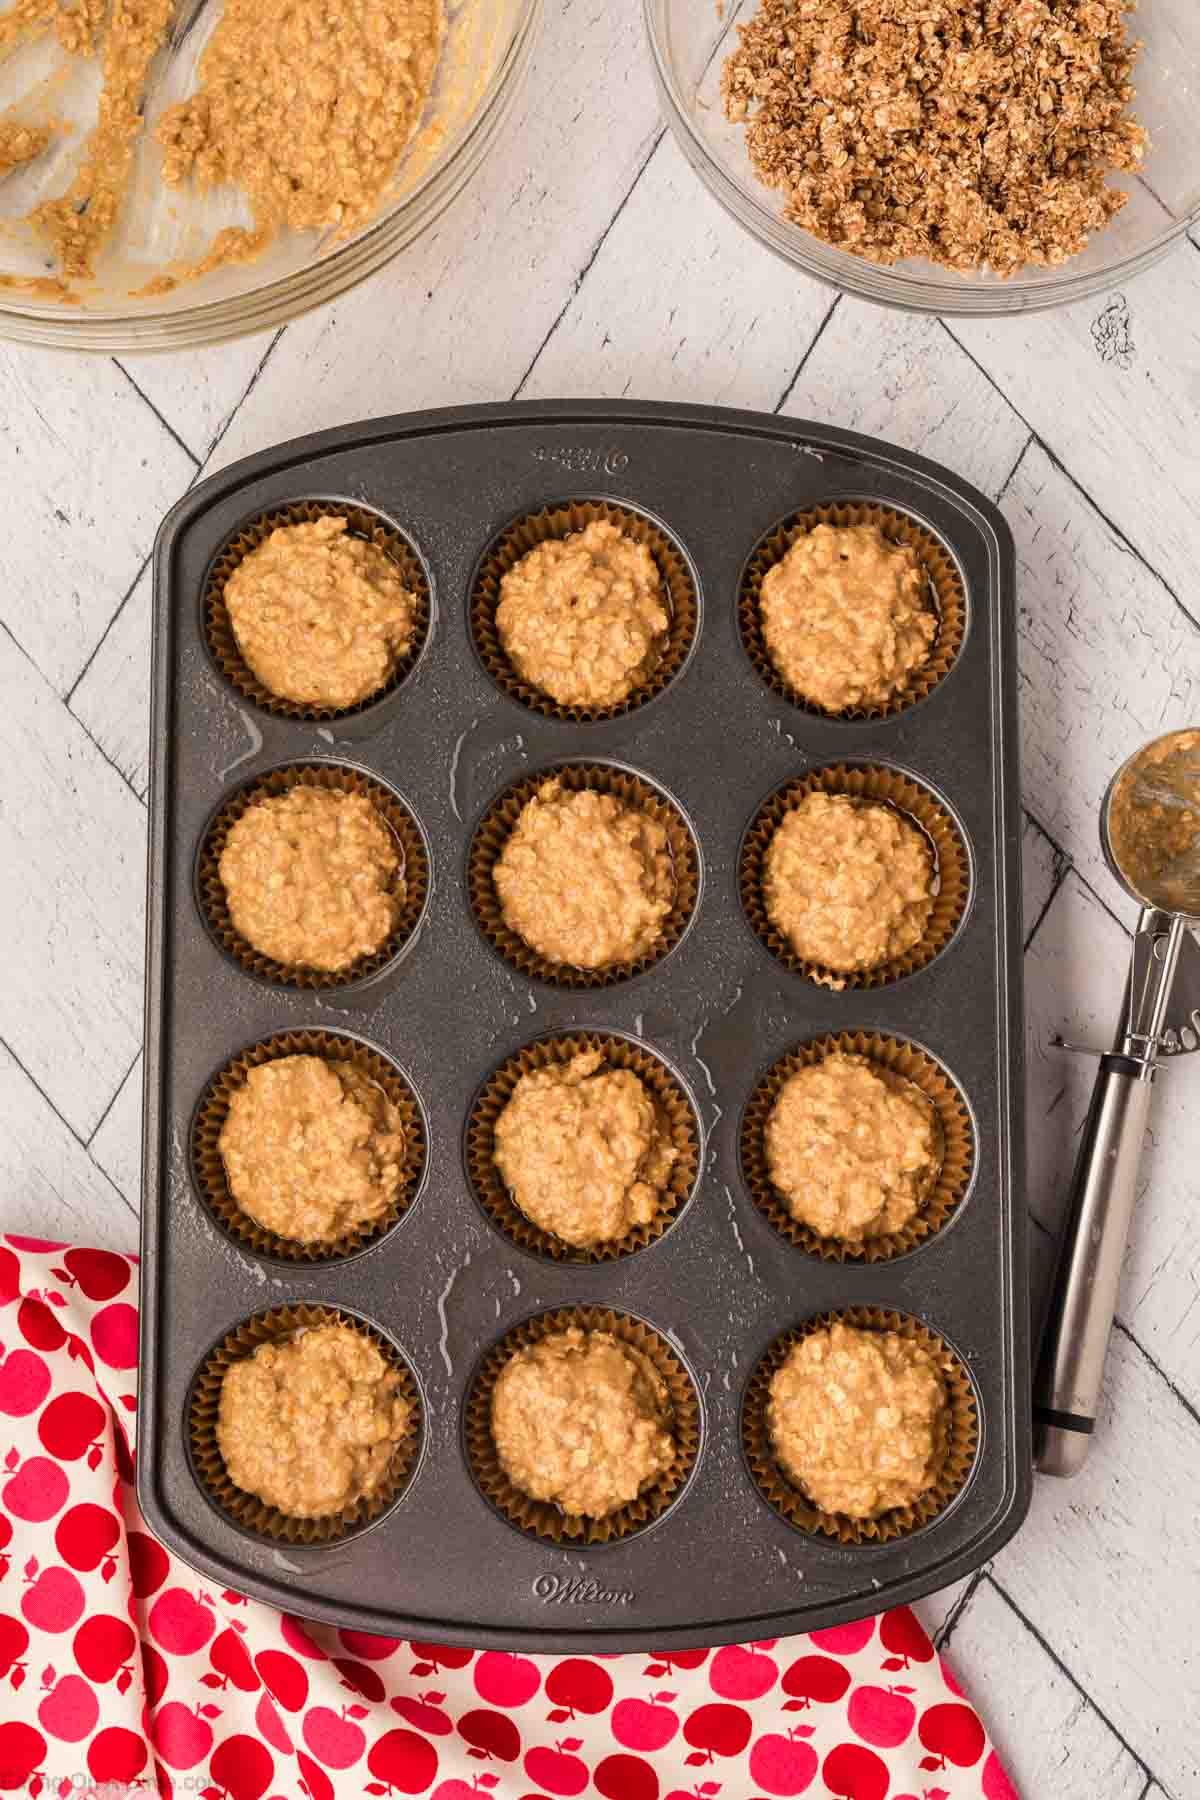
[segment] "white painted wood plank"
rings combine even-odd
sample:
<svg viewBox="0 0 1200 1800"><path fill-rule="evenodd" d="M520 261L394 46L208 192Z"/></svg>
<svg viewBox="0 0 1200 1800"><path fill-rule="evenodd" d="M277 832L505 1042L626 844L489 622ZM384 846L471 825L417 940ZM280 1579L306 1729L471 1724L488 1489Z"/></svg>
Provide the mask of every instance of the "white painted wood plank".
<svg viewBox="0 0 1200 1800"><path fill-rule="evenodd" d="M0 484L7 526L4 582L0 592L0 618L58 692L67 692L142 565L161 516L194 475L193 463L111 361L101 358L70 358L0 344Z"/></svg>
<svg viewBox="0 0 1200 1800"><path fill-rule="evenodd" d="M137 1247L136 1216L7 1051L0 1044L0 1229L127 1251Z"/></svg>
<svg viewBox="0 0 1200 1800"><path fill-rule="evenodd" d="M151 598L152 586L151 571L148 564L100 645L71 698L71 710L140 795L145 795L149 780L148 759Z"/></svg>
<svg viewBox="0 0 1200 1800"><path fill-rule="evenodd" d="M995 1577L1106 1717L1172 1794L1182 1797L1200 1792L1200 1744L1193 1729L1200 1671L1192 1603L1200 1588L1200 1550L1193 1527L1200 1472L1200 1434L1195 1421L1128 1338L1116 1333L1111 1348L1100 1421L1084 1471L1070 1482L1043 1480L1037 1484L1031 1514L1022 1531L995 1561ZM1010 1668L981 1702L993 1709L1005 1705L1005 1683L1016 1677Z"/></svg>
<svg viewBox="0 0 1200 1800"><path fill-rule="evenodd" d="M783 410L790 415L811 417L874 435L940 461L993 496L1000 489L1029 432L991 383L947 336L936 320L886 311L861 302L842 299L804 368Z"/></svg>
<svg viewBox="0 0 1200 1800"><path fill-rule="evenodd" d="M0 1035L80 1136L89 1136L141 1043L142 1016L145 810L9 636L0 630L0 762L5 778L0 790L0 917L4 922L4 977L0 984Z"/></svg>
<svg viewBox="0 0 1200 1800"><path fill-rule="evenodd" d="M272 330L210 348L189 351L186 356L138 355L123 354L118 361L197 458L203 462L213 442L241 400L275 335Z"/></svg>
<svg viewBox="0 0 1200 1800"><path fill-rule="evenodd" d="M1200 560L1200 436L1196 429L1197 398L1200 393L1200 257L1182 244L1159 265L1120 291L1035 317L954 323L951 328L1094 499L1186 602L1195 592L1195 571Z"/></svg>
<svg viewBox="0 0 1200 1800"><path fill-rule="evenodd" d="M1064 871L1063 862L1055 847L1033 820L1025 818L1022 837L1022 869L1024 933L1027 942L1039 923Z"/></svg>
<svg viewBox="0 0 1200 1800"><path fill-rule="evenodd" d="M366 286L291 326L217 450L213 466L297 433L394 411L505 397L517 388L661 130L638 10L568 2L546 8L542 32L520 103L486 164L438 224Z"/></svg>
<svg viewBox="0 0 1200 1800"><path fill-rule="evenodd" d="M1147 739L1200 717L1200 634L1163 587L1119 541L1100 516L1036 445L1022 460L1001 502L1016 538L1018 559L1023 801L1109 904L1131 920L1136 911L1104 866L1098 843L1098 812L1107 784L1121 762Z"/></svg>
<svg viewBox="0 0 1200 1800"><path fill-rule="evenodd" d="M1068 1196L1077 1146L1095 1075L1095 1061L1049 1047L1056 1031L1070 1040L1108 1046L1118 1019L1129 948L1124 932L1073 876L1068 876L1026 958L1029 1086L1028 1133L1032 1211L1056 1231ZM1183 1057L1164 1066L1156 1081L1150 1128L1140 1170L1137 1207L1119 1300L1119 1316L1193 1406L1200 1410L1200 1272L1194 1250L1196 1217L1200 1208L1200 1056Z"/></svg>
<svg viewBox="0 0 1200 1800"><path fill-rule="evenodd" d="M522 397L587 396L695 401L772 411L830 307L830 294L812 282L789 276L771 254L748 239L697 183L672 138L658 147L522 391ZM631 271L653 270L653 280L631 279Z"/></svg>
<svg viewBox="0 0 1200 1800"><path fill-rule="evenodd" d="M139 1054L89 1145L90 1155L124 1197L135 1217L141 1213L141 1143L143 1058Z"/></svg>
<svg viewBox="0 0 1200 1800"><path fill-rule="evenodd" d="M996 1589L984 1580L956 1626L948 1661L968 1696L982 1708L990 1734L1019 1793L1038 1800L1140 1800L1147 1774L1085 1696L1079 1692Z"/></svg>

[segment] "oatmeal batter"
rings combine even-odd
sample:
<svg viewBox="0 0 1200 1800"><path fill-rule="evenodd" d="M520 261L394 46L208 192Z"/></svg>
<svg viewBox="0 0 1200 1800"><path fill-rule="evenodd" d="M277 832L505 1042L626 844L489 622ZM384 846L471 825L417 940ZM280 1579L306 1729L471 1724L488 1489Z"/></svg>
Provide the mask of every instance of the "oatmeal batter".
<svg viewBox="0 0 1200 1800"><path fill-rule="evenodd" d="M607 1067L601 1050L594 1050L522 1075L494 1128L496 1165L517 1206L534 1224L575 1246L588 1246L623 1237L635 1225L649 1223L655 1216L678 1153L671 1143L667 1124L644 1082L632 1071Z"/></svg>
<svg viewBox="0 0 1200 1800"><path fill-rule="evenodd" d="M254 801L230 829L218 866L232 922L238 933L260 953L286 965L336 971L377 950L391 934L405 893L399 846L381 815L366 797L298 783L283 794Z"/></svg>
<svg viewBox="0 0 1200 1800"><path fill-rule="evenodd" d="M876 525L836 526L819 524L799 538L763 578L760 601L763 636L772 660L785 681L802 697L829 712L887 702L926 659L937 630L937 620L927 601L928 578L913 547L889 542Z"/></svg>
<svg viewBox="0 0 1200 1800"><path fill-rule="evenodd" d="M935 1175L939 1161L936 1116L930 1102L913 1083L877 1067L864 1057L834 1054L796 1072L783 1084L765 1127L766 1164L772 1183L786 1198L791 1215L822 1236L854 1243L898 1231L916 1215Z"/></svg>
<svg viewBox="0 0 1200 1800"><path fill-rule="evenodd" d="M769 843L764 860L764 900L768 915L799 957L829 969L846 972L871 968L896 958L922 940L932 909L935 877L932 853L922 832L887 805L817 791L808 794L786 814Z"/></svg>
<svg viewBox="0 0 1200 1800"><path fill-rule="evenodd" d="M771 1380L768 1427L775 1454L786 1475L824 1512L874 1519L894 1508L909 1505L933 1485L944 1463L947 1449L949 1404L944 1380L926 1346L897 1333L863 1330L836 1323L799 1340Z"/></svg>
<svg viewBox="0 0 1200 1800"><path fill-rule="evenodd" d="M375 1346L349 1327L324 1326L302 1331L286 1341L261 1345L252 1356L228 1366L222 1384L216 1440L230 1478L236 1486L295 1518L316 1518L338 1513L355 1500L373 1495L384 1481L396 1447L409 1428L411 1408L395 1391L400 1378Z"/></svg>
<svg viewBox="0 0 1200 1800"><path fill-rule="evenodd" d="M675 899L675 882L666 830L650 814L607 793L568 790L552 779L523 808L492 874L505 923L546 960L582 968L601 968L639 958L655 948Z"/></svg>
<svg viewBox="0 0 1200 1800"><path fill-rule="evenodd" d="M1174 910L1193 912L1200 883L1200 730L1172 733L1148 746L1117 780L1108 809L1108 830L1113 856L1141 897Z"/></svg>
<svg viewBox="0 0 1200 1800"><path fill-rule="evenodd" d="M399 1116L384 1090L347 1062L331 1062L317 1056L295 1054L250 1068L243 1085L233 1093L218 1142L230 1190L242 1211L278 1236L306 1243L331 1242L382 1217L399 1189L405 1144Z"/></svg>
<svg viewBox="0 0 1200 1800"><path fill-rule="evenodd" d="M502 646L520 676L561 704L605 708L618 704L648 677L664 652L670 621L659 572L649 549L627 536L614 524L600 519L564 539L548 539L526 554L502 579L496 621Z"/></svg>
<svg viewBox="0 0 1200 1800"><path fill-rule="evenodd" d="M305 704L341 708L355 705L382 687L413 642L414 601L392 559L377 544L349 534L347 519L328 516L279 528L240 562L224 586L224 598L240 650L251 670L273 694Z"/></svg>
<svg viewBox="0 0 1200 1800"><path fill-rule="evenodd" d="M727 118L745 124L748 155L759 180L782 194L784 214L823 241L881 264L917 256L957 271L1011 275L1025 265L1058 266L1074 255L1126 204L1128 195L1107 184L1110 171L1139 169L1148 135L1128 114L1138 45L1126 27L1132 0L789 0L763 0L723 69L721 88Z"/></svg>
<svg viewBox="0 0 1200 1800"><path fill-rule="evenodd" d="M50 139L50 131L44 127L33 127L12 122L0 120L0 180L17 167L34 160L46 147Z"/></svg>
<svg viewBox="0 0 1200 1800"><path fill-rule="evenodd" d="M669 1429L669 1399L664 1384L647 1359L608 1333L571 1328L551 1335L515 1353L498 1377L492 1396L492 1431L499 1459L513 1485L533 1499L556 1502L566 1513L601 1518L630 1502L673 1465L676 1447Z"/></svg>

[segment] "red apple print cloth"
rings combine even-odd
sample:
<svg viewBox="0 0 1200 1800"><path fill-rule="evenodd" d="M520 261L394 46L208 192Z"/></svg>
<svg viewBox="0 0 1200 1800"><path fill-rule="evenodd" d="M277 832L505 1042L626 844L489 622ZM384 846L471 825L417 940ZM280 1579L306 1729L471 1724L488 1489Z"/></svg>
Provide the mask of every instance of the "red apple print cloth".
<svg viewBox="0 0 1200 1800"><path fill-rule="evenodd" d="M762 1800L807 1794L839 1800L1015 1800L1015 1792L978 1718L908 1608L806 1636L714 1650L568 1658L476 1651L318 1627L205 1583L157 1544L140 1516L132 1483L137 1329L135 1258L10 1235L0 1245L0 1792L50 1796L200 1796L200 1800L342 1800L421 1794L439 1800Z"/></svg>

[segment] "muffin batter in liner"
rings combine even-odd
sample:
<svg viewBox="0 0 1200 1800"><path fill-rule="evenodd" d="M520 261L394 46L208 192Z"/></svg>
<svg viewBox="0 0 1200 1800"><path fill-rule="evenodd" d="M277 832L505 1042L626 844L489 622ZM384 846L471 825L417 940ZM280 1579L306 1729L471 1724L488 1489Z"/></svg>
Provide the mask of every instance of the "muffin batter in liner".
<svg viewBox="0 0 1200 1800"><path fill-rule="evenodd" d="M303 1547L337 1542L373 1523L402 1496L415 1467L424 1427L421 1400L413 1374L394 1344L366 1322L333 1306L295 1303L257 1314L230 1332L207 1355L192 1385L187 1414L188 1445L193 1473L210 1499L237 1525L256 1535ZM296 1518L234 1485L227 1472L216 1438L224 1369L269 1342L279 1342L304 1329L332 1325L348 1327L370 1342L401 1376L396 1392L410 1407L410 1426L397 1445L385 1481L374 1494L357 1498L340 1513L311 1518Z"/></svg>
<svg viewBox="0 0 1200 1800"><path fill-rule="evenodd" d="M821 986L837 990L885 986L924 967L945 947L962 922L970 895L970 864L965 842L947 810L924 784L883 765L842 763L818 768L781 786L760 806L745 835L739 859L738 882L744 912L755 934L784 966ZM899 956L872 967L850 971L834 971L800 957L766 912L762 882L767 848L784 815L810 793L817 791L890 806L921 831L933 851L935 888L931 913L923 938Z"/></svg>
<svg viewBox="0 0 1200 1800"><path fill-rule="evenodd" d="M362 506L309 499L252 518L230 538L209 569L203 590L202 615L205 642L219 669L236 691L264 710L284 719L320 722L357 715L395 692L410 674L424 647L430 625L431 595L425 570L411 543L380 516ZM224 598L225 585L243 559L265 542L272 532L283 527L312 522L323 517L345 518L350 534L375 544L394 564L413 601L413 642L381 686L352 706L341 708L308 704L275 694L261 682L242 655Z"/></svg>
<svg viewBox="0 0 1200 1800"><path fill-rule="evenodd" d="M534 1317L516 1326L487 1352L473 1379L464 1412L464 1440L469 1469L482 1494L509 1522L530 1536L575 1548L616 1541L649 1526L674 1503L689 1478L698 1455L700 1436L700 1410L695 1388L681 1360L657 1331L634 1317L597 1306L569 1306ZM570 1327L608 1333L649 1360L667 1387L670 1410L668 1425L677 1445L675 1461L635 1499L602 1518L568 1514L552 1502L532 1499L513 1485L498 1458L490 1424L492 1388L510 1357L522 1348Z"/></svg>
<svg viewBox="0 0 1200 1800"><path fill-rule="evenodd" d="M738 601L738 623L743 646L762 682L787 702L817 717L849 720L890 718L925 698L951 669L961 649L966 627L966 594L959 566L937 536L905 512L868 502L842 502L816 506L787 518L758 544L743 574ZM831 712L804 697L789 685L772 658L763 634L760 599L763 579L801 537L820 524L841 527L861 525L876 526L885 540L913 547L927 575L930 603L937 620L937 632L924 661L911 671L905 683L883 702L865 703Z"/></svg>
<svg viewBox="0 0 1200 1800"><path fill-rule="evenodd" d="M588 722L618 717L633 711L664 690L676 676L690 653L698 627L698 598L694 578L679 548L662 528L638 512L604 501L577 501L528 514L509 525L489 547L475 575L470 595L469 622L476 648L490 675L505 692L528 708L552 719ZM602 520L612 523L631 539L647 547L657 567L670 620L667 642L658 662L623 700L607 708L580 704L564 706L520 675L506 654L497 629L496 617L503 577L538 544L584 530L589 523Z"/></svg>
<svg viewBox="0 0 1200 1800"><path fill-rule="evenodd" d="M905 1040L876 1032L845 1031L812 1039L781 1057L758 1082L745 1108L740 1129L740 1154L743 1176L755 1204L779 1234L797 1248L831 1262L883 1262L902 1255L939 1232L962 1201L970 1185L975 1159L974 1137L967 1108L958 1087L935 1059ZM818 1234L811 1226L792 1217L785 1197L772 1183L766 1158L765 1129L780 1092L789 1077L834 1055L865 1057L882 1073L890 1073L914 1085L929 1100L935 1116L939 1161L916 1215L899 1231L850 1242Z"/></svg>
<svg viewBox="0 0 1200 1800"><path fill-rule="evenodd" d="M814 1317L775 1339L757 1366L747 1387L742 1412L743 1446L753 1480L764 1498L790 1525L811 1535L835 1540L841 1544L885 1543L920 1529L941 1514L965 1487L974 1467L979 1439L978 1416L973 1386L964 1364L942 1338L912 1317L879 1307L852 1306ZM776 1460L768 1426L770 1381L798 1341L837 1322L860 1329L898 1333L923 1345L934 1358L946 1384L948 1407L947 1451L943 1465L931 1487L909 1505L894 1508L877 1518L862 1519L820 1510L787 1477Z"/></svg>
<svg viewBox="0 0 1200 1800"><path fill-rule="evenodd" d="M700 876L699 853L694 839L680 809L648 781L614 765L574 762L552 767L512 784L491 804L474 832L468 856L467 877L470 900L477 923L488 941L518 973L564 988L579 989L609 986L642 973L662 960L682 938L691 919L699 893ZM659 942L644 956L599 968L584 968L551 961L541 956L504 922L492 871L523 808L548 781L555 779L568 791L587 789L612 795L625 804L651 814L667 833L676 887L673 907L664 920Z"/></svg>
<svg viewBox="0 0 1200 1800"><path fill-rule="evenodd" d="M488 1079L473 1104L467 1125L466 1152L469 1177L477 1199L493 1223L520 1248L556 1261L589 1264L608 1262L641 1250L664 1234L694 1191L699 1166L699 1130L694 1106L680 1082L653 1053L624 1038L601 1032L581 1032L535 1041L506 1059ZM577 1054L601 1050L607 1067L629 1070L641 1079L650 1092L678 1154L653 1221L633 1226L624 1236L586 1247L571 1245L528 1219L513 1199L494 1160L494 1127L521 1077L533 1070L570 1062Z"/></svg>
<svg viewBox="0 0 1200 1800"><path fill-rule="evenodd" d="M425 842L413 816L390 789L354 768L342 765L295 763L253 779L226 799L207 827L200 845L196 875L196 893L203 917L220 946L247 972L273 984L304 989L336 988L359 982L377 973L401 952L421 921L429 889L429 862ZM315 786L342 793L362 795L374 805L396 839L406 891L390 936L375 952L340 970L284 965L256 950L233 926L218 867L230 828L256 801L284 793L296 785Z"/></svg>
<svg viewBox="0 0 1200 1800"><path fill-rule="evenodd" d="M283 1032L256 1043L227 1062L209 1083L193 1121L191 1148L193 1174L200 1194L217 1223L242 1246L256 1254L304 1264L324 1263L343 1259L386 1234L414 1200L425 1173L427 1150L423 1119L413 1092L392 1062L356 1039L321 1030ZM400 1118L405 1147L400 1184L381 1218L352 1228L336 1240L308 1243L278 1235L243 1211L230 1190L219 1141L233 1093L244 1084L249 1069L290 1056L314 1056L349 1065L384 1091Z"/></svg>

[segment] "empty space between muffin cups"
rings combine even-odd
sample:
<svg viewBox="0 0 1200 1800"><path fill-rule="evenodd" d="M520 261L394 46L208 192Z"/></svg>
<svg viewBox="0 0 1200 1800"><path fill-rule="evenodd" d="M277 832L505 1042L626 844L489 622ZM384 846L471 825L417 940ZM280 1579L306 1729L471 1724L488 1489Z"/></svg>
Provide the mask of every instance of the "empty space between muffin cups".
<svg viewBox="0 0 1200 1800"><path fill-rule="evenodd" d="M883 1307L854 1305L813 1317L775 1338L754 1369L744 1394L741 1426L743 1450L753 1483L766 1503L791 1526L815 1538L830 1540L845 1546L889 1543L927 1526L945 1512L967 1487L975 1467L980 1437L978 1407L974 1384L963 1360L942 1336L914 1317ZM873 1519L820 1510L787 1476L776 1457L768 1421L771 1381L797 1343L838 1323L860 1330L897 1334L926 1348L944 1381L947 1403L947 1434L944 1458L930 1487L909 1504L895 1507Z"/></svg>
<svg viewBox="0 0 1200 1800"><path fill-rule="evenodd" d="M850 500L819 505L791 515L769 530L756 546L745 567L739 587L738 622L742 645L759 678L772 692L799 709L822 719L851 722L890 719L928 697L952 669L963 645L967 627L967 594L962 572L956 559L936 532L905 510L871 501ZM887 698L830 710L800 693L785 677L772 656L764 634L761 606L763 581L797 543L820 524L838 528L874 525L889 544L908 547L915 553L924 574L929 605L936 622L935 635L924 657Z"/></svg>
<svg viewBox="0 0 1200 1800"><path fill-rule="evenodd" d="M463 1414L463 1443L468 1467L479 1492L509 1524L531 1537L573 1549L615 1542L652 1526L678 1502L694 1470L701 1446L702 1418L697 1388L684 1362L662 1334L639 1317L594 1305L566 1306L527 1319L511 1329L483 1355L469 1386ZM608 1334L651 1367L665 1388L667 1400L666 1425L677 1446L672 1463L633 1500L601 1518L566 1512L557 1502L534 1499L515 1486L500 1461L491 1424L492 1396L501 1372L516 1353L569 1329Z"/></svg>
<svg viewBox="0 0 1200 1800"><path fill-rule="evenodd" d="M409 1080L389 1057L366 1042L349 1035L320 1029L281 1032L255 1043L228 1060L210 1080L196 1108L191 1131L191 1166L196 1189L217 1226L254 1256L304 1265L342 1261L381 1241L404 1216L419 1194L426 1174L428 1135L420 1102ZM231 1189L219 1142L235 1094L244 1087L250 1071L275 1061L297 1057L315 1058L344 1067L383 1092L396 1115L403 1142L396 1188L379 1218L353 1227L334 1239L313 1242L287 1238L259 1223L240 1206Z"/></svg>
<svg viewBox="0 0 1200 1800"><path fill-rule="evenodd" d="M602 499L585 499L549 505L516 518L495 537L479 560L469 591L469 629L476 651L489 675L504 692L525 707L548 718L579 723L602 721L628 715L664 691L683 670L697 641L700 618L699 583L690 559L664 524L637 509ZM666 639L657 658L640 673L629 694L612 705L562 704L523 676L508 658L496 621L503 580L518 563L539 545L580 533L593 523L607 522L650 553L659 576L668 617Z"/></svg>
<svg viewBox="0 0 1200 1800"><path fill-rule="evenodd" d="M656 1242L673 1226L695 1192L702 1156L701 1126L695 1102L681 1077L648 1047L622 1033L582 1030L538 1038L505 1059L486 1080L471 1105L465 1135L465 1156L470 1185L481 1208L493 1225L522 1250L559 1263L598 1264L628 1256ZM637 1076L649 1092L659 1121L676 1155L653 1219L635 1225L623 1236L587 1246L575 1246L536 1224L524 1214L506 1185L495 1158L495 1127L523 1075L566 1064L587 1052L598 1052L603 1058L601 1069L626 1070Z"/></svg>
<svg viewBox="0 0 1200 1800"><path fill-rule="evenodd" d="M226 1333L205 1356L193 1380L185 1413L188 1455L193 1475L209 1501L236 1526L251 1535L302 1548L338 1543L377 1523L401 1500L416 1474L425 1428L423 1403L414 1372L400 1348L385 1333L357 1314L332 1305L295 1303L254 1315ZM227 1368L252 1356L262 1345L286 1343L308 1330L331 1326L346 1327L375 1348L398 1377L393 1396L405 1402L409 1412L407 1429L397 1441L383 1481L374 1494L359 1496L337 1513L311 1517L296 1517L234 1484L226 1467L217 1438L222 1386Z"/></svg>
<svg viewBox="0 0 1200 1800"><path fill-rule="evenodd" d="M648 778L614 761L557 763L511 784L490 803L473 832L467 859L467 890L474 918L487 943L518 973L560 988L578 990L611 986L647 972L663 961L680 944L694 917L701 888L701 861L697 840L679 804ZM495 868L526 806L549 784L556 782L564 794L588 791L611 796L625 807L648 815L665 833L674 885L673 900L652 947L636 957L592 967L554 961L538 953L505 920L494 877Z"/></svg>
<svg viewBox="0 0 1200 1800"><path fill-rule="evenodd" d="M739 1135L742 1176L753 1202L777 1232L797 1249L831 1262L884 1262L903 1256L935 1237L959 1211L970 1189L975 1168L975 1133L968 1105L958 1085L937 1058L907 1039L860 1029L810 1039L779 1058L756 1084L744 1109ZM788 1078L802 1069L817 1067L829 1056L864 1058L878 1074L911 1084L928 1102L933 1117L936 1163L923 1189L915 1216L899 1230L855 1240L820 1235L813 1227L793 1217L784 1194L772 1182L766 1151L766 1127Z"/></svg>
<svg viewBox="0 0 1200 1800"><path fill-rule="evenodd" d="M431 885L430 853L422 826L398 792L354 765L311 760L283 765L250 779L221 802L200 837L195 870L195 894L200 913L214 942L244 972L271 985L306 990L356 989L396 963L412 948L424 919ZM334 969L279 962L255 948L234 926L219 865L232 829L257 802L278 798L298 788L316 788L328 793L358 796L368 801L382 820L394 842L398 860L392 887L402 889L390 932L374 951L360 956L344 967Z"/></svg>
<svg viewBox="0 0 1200 1800"><path fill-rule="evenodd" d="M926 967L948 946L961 927L971 899L972 861L963 829L944 800L920 779L884 762L845 761L816 768L777 787L760 805L743 835L738 864L738 887L744 915L758 940L786 968L812 982L835 991L875 988L893 983ZM865 808L873 804L890 810L917 830L929 848L932 864L931 909L920 939L902 952L876 964L849 969L834 969L802 957L767 912L764 884L767 853L778 827L808 796L818 793L844 797Z"/></svg>
<svg viewBox="0 0 1200 1800"><path fill-rule="evenodd" d="M328 499L301 499L255 515L231 533L209 566L201 592L201 620L204 643L217 670L237 694L273 716L300 723L347 719L368 713L394 697L416 667L429 637L432 609L430 574L415 544L400 527L366 504ZM318 703L308 704L271 691L249 665L239 644L226 600L226 584L248 557L264 545L273 532L292 526L312 524L321 519L345 519L349 538L375 546L392 562L412 602L412 633L408 649L395 659L381 684L352 704L340 707Z"/></svg>

